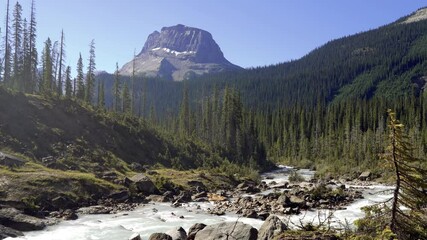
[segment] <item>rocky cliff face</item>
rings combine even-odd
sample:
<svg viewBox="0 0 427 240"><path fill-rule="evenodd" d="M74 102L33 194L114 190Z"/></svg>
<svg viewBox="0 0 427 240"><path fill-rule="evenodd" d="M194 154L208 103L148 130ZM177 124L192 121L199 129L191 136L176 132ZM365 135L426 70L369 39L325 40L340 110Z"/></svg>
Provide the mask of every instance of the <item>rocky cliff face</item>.
<svg viewBox="0 0 427 240"><path fill-rule="evenodd" d="M237 70L241 68L229 62L224 56L220 48L214 40L209 32L203 30L182 25L161 28L161 32L156 31L150 34L141 52L131 61L125 64L119 72L124 75L131 75L134 68L136 75L144 75L152 77L156 76L178 81L190 78L193 76L230 70Z"/></svg>

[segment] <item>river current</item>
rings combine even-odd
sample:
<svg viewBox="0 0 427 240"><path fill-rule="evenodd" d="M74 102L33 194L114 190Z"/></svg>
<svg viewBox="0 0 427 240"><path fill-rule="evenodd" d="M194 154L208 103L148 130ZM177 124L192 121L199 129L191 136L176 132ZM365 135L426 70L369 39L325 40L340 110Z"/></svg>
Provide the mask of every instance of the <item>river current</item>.
<svg viewBox="0 0 427 240"><path fill-rule="evenodd" d="M189 203L177 208L170 206L170 203L154 203L141 206L132 211L114 214L96 215L80 215L77 220L69 221L63 221L56 225L48 227L42 231L25 232L25 236L18 238L8 238L7 240L17 239L28 240L112 240L127 239L135 233L139 233L142 239L147 239L153 232L166 232L176 227L182 227L187 231L194 223L203 223L208 225L226 221L232 222L237 220L249 224L258 229L262 225L263 221L257 219L243 218L233 214L228 214L221 216L212 215L205 212L208 208L212 207L212 203ZM346 222L352 224L354 220L363 217L362 207L386 200L392 196L390 191L391 187L382 185L375 185L371 186L346 186L358 188L363 192L364 198L356 201L351 204L344 210L335 210L331 219L331 225L335 227L342 227ZM322 221L332 213L327 210L313 210L304 212L298 215L286 216L282 217L285 222L292 228L302 222L315 222ZM278 184L283 183L288 180L289 172L289 168L283 166L278 170L261 175L268 184L274 181ZM313 176L315 172L302 169L297 171L307 180Z"/></svg>

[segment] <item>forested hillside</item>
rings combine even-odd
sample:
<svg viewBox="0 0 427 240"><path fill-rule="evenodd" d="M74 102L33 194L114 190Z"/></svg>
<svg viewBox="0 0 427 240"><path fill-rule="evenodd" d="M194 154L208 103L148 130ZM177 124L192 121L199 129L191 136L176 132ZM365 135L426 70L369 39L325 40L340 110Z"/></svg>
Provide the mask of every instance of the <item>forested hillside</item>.
<svg viewBox="0 0 427 240"><path fill-rule="evenodd" d="M172 132L180 132L180 123L183 99L189 100L191 128L190 133L210 143L225 146L227 131L226 113L230 108L227 104L227 94L232 90L242 103L242 113L239 117L240 128L254 133L266 147L270 159L289 162L293 164L313 165L328 162L337 167L344 166L348 169L374 167L379 154L384 150L383 140L386 134L386 112L388 108L395 109L402 121L408 124L408 131L417 150L417 156L424 156L426 148L426 107L424 89L427 72L427 20L403 24L403 18L394 23L369 31L331 41L309 53L301 59L276 65L200 77L181 83L167 81L159 79L119 78L122 83L134 87L134 103L135 113L148 118ZM112 86L115 78L110 75L99 75L98 79L105 82L105 86ZM120 100L120 96L112 97L107 90L107 105L115 99ZM184 92L188 95L188 99L182 96Z"/></svg>

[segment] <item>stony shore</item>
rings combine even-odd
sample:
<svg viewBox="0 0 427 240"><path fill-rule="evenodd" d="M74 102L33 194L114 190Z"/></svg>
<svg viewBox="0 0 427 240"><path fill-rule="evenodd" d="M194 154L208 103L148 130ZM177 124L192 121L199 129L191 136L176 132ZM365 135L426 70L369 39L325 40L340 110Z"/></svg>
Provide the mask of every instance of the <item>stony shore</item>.
<svg viewBox="0 0 427 240"><path fill-rule="evenodd" d="M0 239L21 236L24 231L42 230L47 226L62 220L73 220L78 218L78 214L107 214L133 210L137 207L150 202L169 202L175 207L180 207L181 204L191 202L209 202L214 203L212 208L208 209L209 214L222 215L228 213L234 213L244 217L268 220L270 216L297 214L304 210L315 209L341 209L352 202L363 197L361 190L346 186L369 184L365 182L356 181L348 182L335 180L327 181L312 180L307 182L277 184L273 181L269 184L262 182L258 184L252 181L242 181L233 190L228 189L211 192L206 188L202 182L193 181L188 184L193 187L189 190L175 189L164 191L158 190L152 181L145 174L138 174L131 179L127 178L120 180L124 187L123 190L101 197L94 203L80 206L69 198L61 196L52 199L46 209L56 209L51 211L47 210L36 212L30 212L16 204L1 202L0 207Z"/></svg>

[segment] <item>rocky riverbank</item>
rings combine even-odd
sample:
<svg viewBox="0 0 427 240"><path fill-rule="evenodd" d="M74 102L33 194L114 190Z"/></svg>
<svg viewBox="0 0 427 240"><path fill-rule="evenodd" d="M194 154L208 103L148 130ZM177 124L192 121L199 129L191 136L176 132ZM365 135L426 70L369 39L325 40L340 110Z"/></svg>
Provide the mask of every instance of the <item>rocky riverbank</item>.
<svg viewBox="0 0 427 240"><path fill-rule="evenodd" d="M277 239L287 240L285 239L304 239L308 240L312 239L321 240L336 240L340 238L332 233L322 233L314 231L310 232L304 232L304 238L296 238L295 232L288 231L289 229L287 225L276 215L270 215L264 222L258 230L250 225L238 221L232 222L224 222L216 224L208 225L201 223L197 223L190 227L188 233L181 227L176 227L164 233L155 233L151 234L148 240L218 240L225 239L254 240L270 240L281 235L282 237ZM141 236L138 234L134 234L128 240L142 240Z"/></svg>
<svg viewBox="0 0 427 240"><path fill-rule="evenodd" d="M290 184L286 183L281 185L270 184L270 185L263 183L257 186L251 182L246 182L239 184L235 191L229 195L225 195L222 201L217 201L214 208L209 210L213 214L221 215L227 212L232 212L240 215L244 217L256 218L264 220L271 214L283 215L298 214L303 210L320 209L327 209L332 210L343 209L347 205L358 199L363 198L361 190L349 188L344 184L336 181L322 182L311 181L313 182L303 182L296 184Z"/></svg>
<svg viewBox="0 0 427 240"><path fill-rule="evenodd" d="M221 175L209 175L195 172L190 174L184 172L179 174L195 175L197 181L187 176L189 180L184 183L185 187L176 184L162 176L162 172L169 172L165 170L150 170L137 174L130 178L126 177L121 177L113 173L105 173L96 177L114 184L115 188L101 190L94 185L82 183L81 195L76 198L66 194L46 192L47 188L43 188L36 192L28 193L25 198L19 197L25 193L17 190L22 179L4 176L0 178L0 195L4 191L6 198L0 198L0 239L22 236L25 231L41 230L60 221L77 219L79 214L83 215L90 214L112 214L132 210L139 206L152 202L168 202L177 207L184 203L192 201L203 202L208 201L207 190L212 187L207 184L212 182L227 189L234 187L238 182L232 179L227 179ZM62 181L58 186L62 185L64 189L72 179L62 179L50 173L49 182ZM169 174L176 174L176 170L170 170ZM95 193L88 196L87 193Z"/></svg>
<svg viewBox="0 0 427 240"><path fill-rule="evenodd" d="M0 238L21 236L23 231L39 230L63 220L76 220L79 214L85 215L90 214L112 214L125 211L130 211L142 205L152 202L170 203L173 207L178 207L189 202L198 202L210 206L206 211L212 214L221 215L232 213L242 217L266 220L271 216L279 216L297 214L301 211L316 209L343 209L347 205L356 200L362 198L362 192L358 189L347 186L352 185L361 185L360 182L349 182L333 180L327 182L314 180L291 184L283 181L278 183L271 180L259 183L247 180L233 186L220 190L212 191L201 181L191 180L186 183L189 188L183 189L167 183L163 185L170 187L159 189L156 185L148 176L156 175L155 170L145 174L138 174L131 178L112 179L123 186L121 190L113 192L96 200L79 204L65 196L58 196L47 202L43 209L37 212L28 211L20 204L2 203L0 214L1 223L0 230ZM183 219L185 216L176 216ZM201 179L207 177L201 175Z"/></svg>

